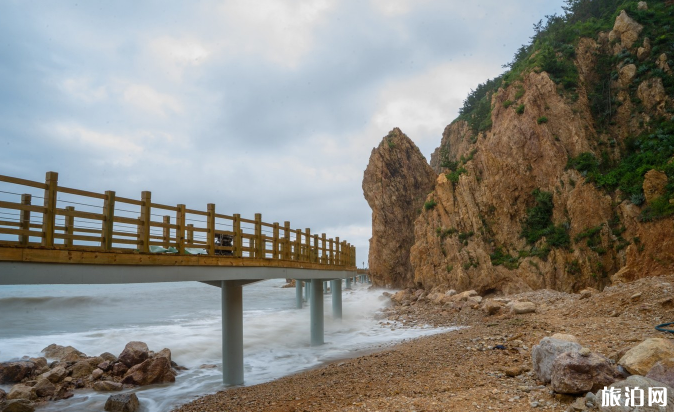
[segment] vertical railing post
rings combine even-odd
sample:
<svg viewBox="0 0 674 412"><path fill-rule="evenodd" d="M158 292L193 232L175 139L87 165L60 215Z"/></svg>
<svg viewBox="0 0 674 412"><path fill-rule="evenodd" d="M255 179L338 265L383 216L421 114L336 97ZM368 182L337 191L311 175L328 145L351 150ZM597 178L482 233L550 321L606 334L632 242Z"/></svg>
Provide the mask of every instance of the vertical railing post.
<svg viewBox="0 0 674 412"><path fill-rule="evenodd" d="M74 231L74 217L71 215L65 215L65 228L64 232L66 236L64 239L64 246L69 247L73 245L73 239L68 237L67 235L73 235ZM68 206L64 209L69 212L72 212L76 209L72 206Z"/></svg>
<svg viewBox="0 0 674 412"><path fill-rule="evenodd" d="M55 216L57 199L58 177L58 173L54 172L46 172L46 186L44 194L44 205L45 209L43 217L43 234L42 245L48 247L54 247L54 238Z"/></svg>
<svg viewBox="0 0 674 412"><path fill-rule="evenodd" d="M208 255L215 256L215 204L209 203L207 206L207 214L208 212L207 221L208 230L207 235L207 245Z"/></svg>
<svg viewBox="0 0 674 412"><path fill-rule="evenodd" d="M339 265L341 264L340 259L340 244L339 237L336 237L335 240L335 256L333 260L333 265Z"/></svg>
<svg viewBox="0 0 674 412"><path fill-rule="evenodd" d="M323 264L327 264L328 262L327 258L326 239L326 234L322 232L321 239L322 243L321 252L321 261L319 261Z"/></svg>
<svg viewBox="0 0 674 412"><path fill-rule="evenodd" d="M163 243L163 247L167 249L170 247L170 229L168 226L164 226L163 229L162 239ZM163 223L164 225L170 225L170 216L166 215L168 216L163 216Z"/></svg>
<svg viewBox="0 0 674 412"><path fill-rule="evenodd" d="M243 257L242 251L243 243L242 239L241 222L240 214L233 214L233 221L234 243L233 241L234 249L234 257Z"/></svg>
<svg viewBox="0 0 674 412"><path fill-rule="evenodd" d="M313 251L312 262L314 263L318 263L319 252L319 248L318 237L315 233L313 236Z"/></svg>
<svg viewBox="0 0 674 412"><path fill-rule="evenodd" d="M290 260L291 258L291 252L290 229L290 222L285 220L284 225L284 232L283 255L283 259L286 260Z"/></svg>
<svg viewBox="0 0 674 412"><path fill-rule="evenodd" d="M30 230L30 214L31 214L30 210L21 210L20 215L20 226L21 230ZM21 205L31 205L32 196L29 194L21 194ZM29 242L29 235L20 235L19 240L20 244L26 246Z"/></svg>
<svg viewBox="0 0 674 412"><path fill-rule="evenodd" d="M194 230L193 232L194 225L192 224L187 224L186 227L186 243L192 246L193 248L194 238Z"/></svg>
<svg viewBox="0 0 674 412"><path fill-rule="evenodd" d="M141 225L139 228L139 242L138 247L139 251L145 253L149 253L150 228L151 216L151 191L143 191L141 194L141 200L142 204L141 209L141 215L140 217Z"/></svg>
<svg viewBox="0 0 674 412"><path fill-rule="evenodd" d="M301 240L302 234L301 230L297 229L295 238L294 247L293 259L297 261L301 260L300 259L301 253Z"/></svg>
<svg viewBox="0 0 674 412"><path fill-rule="evenodd" d="M279 259L279 223L274 221L273 226L273 247L272 245L273 253L273 259Z"/></svg>
<svg viewBox="0 0 674 412"><path fill-rule="evenodd" d="M330 265L334 265L334 241L331 237L329 240L329 253L328 257L329 259L328 264Z"/></svg>
<svg viewBox="0 0 674 412"><path fill-rule="evenodd" d="M302 259L310 263L311 259L312 252L311 245L311 237L310 228L305 228L305 255Z"/></svg>
<svg viewBox="0 0 674 412"><path fill-rule="evenodd" d="M256 212L255 217L255 243L254 247L255 253L255 258L262 259L266 257L264 252L266 248L265 243L262 236L261 214Z"/></svg>
<svg viewBox="0 0 674 412"><path fill-rule="evenodd" d="M352 246L351 249L352 253L351 260L351 265L354 266L356 265L356 251L355 246Z"/></svg>
<svg viewBox="0 0 674 412"><path fill-rule="evenodd" d="M103 211L104 219L102 223L102 246L101 244L103 250L110 250L112 247L112 243L114 223L114 211L115 207L116 191L106 191L103 206Z"/></svg>
<svg viewBox="0 0 674 412"><path fill-rule="evenodd" d="M178 210L176 214L176 222L178 227L176 231L176 239L178 247L178 254L185 254L185 232L186 228L185 224L186 212L185 213L186 205L182 204L177 205Z"/></svg>

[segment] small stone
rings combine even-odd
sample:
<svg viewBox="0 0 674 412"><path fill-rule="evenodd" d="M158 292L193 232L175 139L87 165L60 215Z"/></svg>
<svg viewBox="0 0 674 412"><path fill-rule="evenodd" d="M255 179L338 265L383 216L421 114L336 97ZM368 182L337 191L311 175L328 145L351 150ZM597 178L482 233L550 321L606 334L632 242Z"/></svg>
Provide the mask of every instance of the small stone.
<svg viewBox="0 0 674 412"><path fill-rule="evenodd" d="M92 381L100 379L104 373L104 372L102 369L98 368L91 373L91 379Z"/></svg>
<svg viewBox="0 0 674 412"><path fill-rule="evenodd" d="M630 299L633 301L639 300L641 298L642 294L639 292L640 293L636 293L631 296Z"/></svg>
<svg viewBox="0 0 674 412"><path fill-rule="evenodd" d="M592 351L588 348L584 347L579 352L580 355L584 357L586 357L590 356L591 352Z"/></svg>
<svg viewBox="0 0 674 412"><path fill-rule="evenodd" d="M104 411L115 412L135 412L140 408L139 402L137 396L133 393L128 394L119 394L110 396L107 400L104 407Z"/></svg>
<svg viewBox="0 0 674 412"><path fill-rule="evenodd" d="M536 306L534 303L530 302L522 302L516 301L511 303L511 312L514 314L521 314L534 313L536 310Z"/></svg>
<svg viewBox="0 0 674 412"><path fill-rule="evenodd" d="M647 2L643 1L639 1L637 6L638 10L642 11L644 10L648 10L648 7Z"/></svg>
<svg viewBox="0 0 674 412"><path fill-rule="evenodd" d="M88 377L92 373L94 368L87 360L81 360L76 363L72 368L71 376L75 379L79 378Z"/></svg>
<svg viewBox="0 0 674 412"><path fill-rule="evenodd" d="M536 401L532 401L534 402L530 402L530 406L533 408L537 408L539 405L540 404Z"/></svg>

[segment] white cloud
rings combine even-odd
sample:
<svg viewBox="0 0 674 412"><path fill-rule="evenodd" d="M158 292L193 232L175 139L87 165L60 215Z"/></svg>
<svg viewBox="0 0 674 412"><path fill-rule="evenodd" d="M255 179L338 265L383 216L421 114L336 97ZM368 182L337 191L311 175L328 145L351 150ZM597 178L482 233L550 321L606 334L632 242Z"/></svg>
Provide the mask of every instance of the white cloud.
<svg viewBox="0 0 674 412"><path fill-rule="evenodd" d="M188 37L179 38L171 36L163 36L152 39L149 43L149 48L160 70L167 74L169 78L178 81L182 80L184 73L187 68L200 66L207 62L212 55L212 48L204 42Z"/></svg>
<svg viewBox="0 0 674 412"><path fill-rule="evenodd" d="M177 99L167 94L158 92L149 86L140 84L132 84L125 87L123 94L123 100L148 113L158 116L166 117L171 114L180 113L183 111L183 106Z"/></svg>
<svg viewBox="0 0 674 412"><path fill-rule="evenodd" d="M301 2L293 0L259 0L253 3L241 0L226 2L220 9L221 24L226 28L225 37L220 42L225 48L224 52L235 55L242 54L251 54L260 56L270 61L285 67L295 67L305 55L313 49L314 45L313 33L319 24L323 22L335 4L335 0L320 0L308 2Z"/></svg>
<svg viewBox="0 0 674 412"><path fill-rule="evenodd" d="M108 99L108 91L105 86L93 87L91 80L85 77L74 77L72 78L68 78L62 81L57 86L68 95L73 98L88 103L99 102Z"/></svg>
<svg viewBox="0 0 674 412"><path fill-rule="evenodd" d="M394 16L407 14L412 8L412 7L417 6L421 3L427 2L427 0L371 0L372 5L381 13L386 16Z"/></svg>

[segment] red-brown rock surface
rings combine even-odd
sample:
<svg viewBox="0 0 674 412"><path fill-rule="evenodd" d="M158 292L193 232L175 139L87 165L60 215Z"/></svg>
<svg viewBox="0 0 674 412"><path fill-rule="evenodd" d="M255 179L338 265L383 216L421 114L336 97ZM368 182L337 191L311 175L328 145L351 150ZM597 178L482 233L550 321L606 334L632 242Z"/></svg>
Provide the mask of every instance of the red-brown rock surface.
<svg viewBox="0 0 674 412"><path fill-rule="evenodd" d="M413 282L413 272L409 257L411 247L414 243L414 221L423 208L426 196L433 188L436 175L414 143L396 127L384 138L377 148L373 149L367 168L364 173L363 188L365 197L372 210L373 231L370 241L369 263L370 275L375 285L398 287L411 286Z"/></svg>

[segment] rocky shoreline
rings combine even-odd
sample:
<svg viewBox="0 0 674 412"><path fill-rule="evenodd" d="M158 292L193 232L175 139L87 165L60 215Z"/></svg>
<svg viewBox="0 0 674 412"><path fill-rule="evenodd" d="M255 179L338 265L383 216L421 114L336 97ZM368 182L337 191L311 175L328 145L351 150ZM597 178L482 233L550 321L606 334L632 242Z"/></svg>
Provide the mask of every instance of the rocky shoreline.
<svg viewBox="0 0 674 412"><path fill-rule="evenodd" d="M186 369L172 361L170 349L165 348L158 352L150 351L146 343L134 341L127 344L119 356L106 352L98 356L88 356L71 346L64 347L53 343L42 350L44 357L26 358L16 361L0 363L0 384L13 384L8 394L0 389L0 412L29 412L49 401L56 401L72 397L75 390L87 388L100 392L117 392L139 386L175 382L178 371ZM139 404L136 395L131 392L112 396L106 401L105 410L131 412L138 410Z"/></svg>
<svg viewBox="0 0 674 412"><path fill-rule="evenodd" d="M640 374L658 373L659 386L674 375L672 354L656 350L643 350L655 340L666 348L674 348L674 335L656 331L654 325L674 320L674 276L641 279L631 283L617 284L600 291L588 289L576 294L543 290L508 296L478 296L471 293L457 294L408 290L392 297L392 305L379 315L382 325L398 328L426 324L436 326L468 326L460 330L412 340L382 351L353 359L339 361L319 368L255 386L234 388L199 398L178 408L174 412L245 411L408 411L480 411L487 410L540 411L581 411L585 410L628 411L633 409L601 408L601 395L595 391L605 383L619 387L626 385L644 385L648 382ZM576 348L564 357L598 366L576 368L572 362L550 362L550 346L566 344ZM634 353L649 353L653 356L642 364L651 365L645 373L626 357L630 352L642 361L647 358ZM555 367L570 373L557 376L559 382L546 382L542 369L552 372ZM515 302L527 303L535 310L515 314ZM674 398L670 398L666 408L652 410L674 411ZM549 355L534 361L542 352ZM543 363L554 368L542 368ZM579 368L588 373L576 373ZM667 394L674 397L674 389Z"/></svg>

